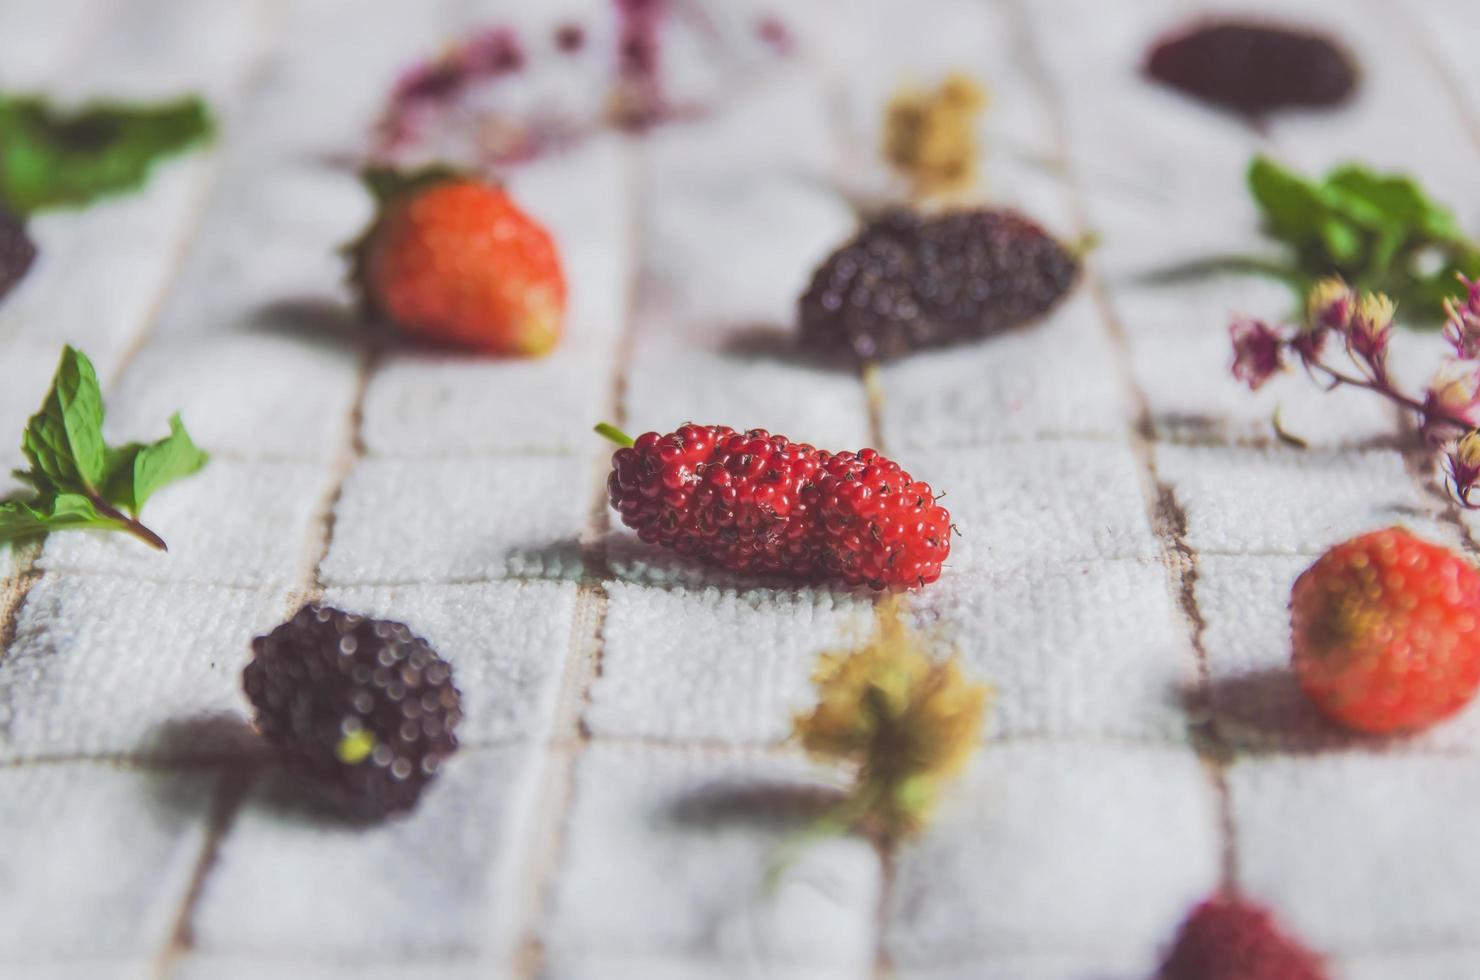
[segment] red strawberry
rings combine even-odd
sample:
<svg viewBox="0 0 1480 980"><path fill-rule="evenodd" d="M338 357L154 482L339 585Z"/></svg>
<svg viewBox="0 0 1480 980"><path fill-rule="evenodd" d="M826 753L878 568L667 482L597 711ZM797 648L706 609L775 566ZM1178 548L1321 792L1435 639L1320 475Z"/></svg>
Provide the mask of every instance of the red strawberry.
<svg viewBox="0 0 1480 980"><path fill-rule="evenodd" d="M611 503L640 538L734 571L787 573L804 579L839 578L851 585L866 584L876 589L913 587L936 581L950 548L951 522L947 511L936 504L932 489L871 449L834 454L756 429L742 434L724 426L700 426L691 423L666 436L651 431L633 441L603 425L598 431L631 446L615 452L608 486Z"/></svg>
<svg viewBox="0 0 1480 980"><path fill-rule="evenodd" d="M1330 549L1297 579L1291 593L1294 669L1306 694L1326 715L1344 726L1364 732L1381 733L1425 727L1457 711L1472 698L1480 682L1480 573L1447 549L1418 539L1398 527L1362 535Z"/></svg>
<svg viewBox="0 0 1480 980"><path fill-rule="evenodd" d="M513 355L542 355L559 342L566 299L566 288L556 247L546 230L517 207L501 187L439 169L404 175L382 170L368 171L365 180L380 201L380 214L353 249L356 279L368 308L392 321L404 332L447 345Z"/></svg>
<svg viewBox="0 0 1480 980"><path fill-rule="evenodd" d="M1217 897L1198 906L1183 924L1173 949L1158 974L1158 980L1325 980L1326 974L1318 957L1280 929L1266 910L1237 898Z"/></svg>

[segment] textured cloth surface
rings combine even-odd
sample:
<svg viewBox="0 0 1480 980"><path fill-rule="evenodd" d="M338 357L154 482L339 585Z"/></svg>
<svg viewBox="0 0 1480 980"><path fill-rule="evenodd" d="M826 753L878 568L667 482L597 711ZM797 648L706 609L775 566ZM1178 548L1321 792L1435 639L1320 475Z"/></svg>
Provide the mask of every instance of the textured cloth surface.
<svg viewBox="0 0 1480 980"><path fill-rule="evenodd" d="M1145 46L1212 0L695 1L662 42L670 97L706 108L637 136L605 129L509 171L510 190L558 239L571 290L566 340L543 361L504 361L368 343L357 333L337 251L371 211L350 169L397 74L475 25L511 24L528 40L515 100L599 107L618 26L609 0L0 0L0 90L144 98L202 91L223 121L215 147L161 165L140 193L33 221L40 256L29 278L0 305L0 474L20 463L17 440L68 341L98 363L113 440L157 438L175 409L214 458L208 469L157 494L145 517L172 545L164 556L117 535L57 534L38 547L0 548L0 977L51 978L657 978L1132 980L1147 976L1191 905L1234 881L1354 979L1480 976L1480 851L1469 832L1480 797L1480 708L1408 740L1353 739L1315 718L1288 674L1288 588L1314 555L1352 533L1395 522L1470 553L1480 524L1448 503L1429 463L1374 400L1284 377L1252 395L1227 376L1229 314L1283 315L1290 297L1266 281L1229 277L1156 285L1146 273L1203 254L1267 251L1242 181L1249 156L1262 150L1309 172L1350 158L1412 172L1475 231L1480 157L1480 6L1465 0L1313 0L1299 14L1340 31L1364 67L1359 97L1338 112L1282 116L1257 129L1150 85L1138 72ZM835 450L875 445L941 491L961 532L940 582L908 598L909 615L997 690L981 750L927 834L884 861L866 841L844 837L808 846L768 885L778 851L846 777L807 761L785 738L817 655L867 635L871 595L732 576L646 547L608 516L602 491L609 450L588 430L605 417L635 432L693 421L765 428ZM1064 240L1095 232L1087 280L1044 324L976 344L921 354L883 367L873 403L857 377L794 358L794 303L816 264L856 226L852 198L887 186L876 159L882 106L901 81L931 82L958 68L989 86L981 198L1024 208ZM305 810L250 728L239 679L250 639L318 596L339 606L407 622L453 664L466 702L462 748L410 817L372 828L343 827ZM768 53L755 27L773 13L789 25L795 54ZM585 55L556 51L555 27L582 24ZM1309 450L1282 445L1268 424L1275 407Z"/></svg>

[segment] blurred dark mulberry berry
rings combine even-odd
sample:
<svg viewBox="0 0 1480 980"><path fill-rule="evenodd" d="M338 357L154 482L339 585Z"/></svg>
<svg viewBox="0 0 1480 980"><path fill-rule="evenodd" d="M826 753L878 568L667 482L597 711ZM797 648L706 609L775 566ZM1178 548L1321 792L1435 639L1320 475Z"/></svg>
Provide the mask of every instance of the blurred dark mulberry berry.
<svg viewBox="0 0 1480 980"><path fill-rule="evenodd" d="M821 265L798 304L802 347L823 353L846 352L860 360L889 360L913 351L974 339L1026 324L1046 314L1070 290L1079 272L1079 260L1033 221L1008 209L965 209L927 217L901 208L881 214Z"/></svg>
<svg viewBox="0 0 1480 980"><path fill-rule="evenodd" d="M291 620L252 642L254 657L242 673L245 690L256 710L255 722L261 733L285 755L291 768L323 785L331 802L350 816L370 820L411 808L457 745L454 731L461 718L460 695L453 682L451 666L402 623L371 619L312 603L303 607Z"/></svg>
<svg viewBox="0 0 1480 980"><path fill-rule="evenodd" d="M28 272L37 254L35 245L28 235L22 220L0 207L0 298L4 297Z"/></svg>
<svg viewBox="0 0 1480 980"><path fill-rule="evenodd" d="M1265 25L1234 22L1217 22L1201 24L1158 43L1150 53L1146 70L1151 77L1195 97L1248 116L1258 116L1269 111L1298 106L1330 106L1346 100L1356 86L1357 73L1352 59L1331 40L1316 34Z"/></svg>

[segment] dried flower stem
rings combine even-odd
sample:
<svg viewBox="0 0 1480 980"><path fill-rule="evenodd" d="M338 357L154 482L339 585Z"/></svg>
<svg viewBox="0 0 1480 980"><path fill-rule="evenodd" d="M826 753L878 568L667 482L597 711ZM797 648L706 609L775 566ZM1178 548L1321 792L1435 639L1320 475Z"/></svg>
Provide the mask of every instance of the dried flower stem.
<svg viewBox="0 0 1480 980"><path fill-rule="evenodd" d="M1464 305L1448 301L1445 335L1455 353L1443 362L1420 399L1397 388L1387 372L1386 361L1396 308L1382 293L1357 294L1338 278L1318 282L1308 297L1306 322L1299 326L1273 326L1260 320L1238 319L1229 328L1234 351L1233 374L1255 390L1285 367L1287 359L1298 360L1310 376L1329 390L1344 386L1371 391L1418 416L1419 431L1430 445L1444 447L1450 490L1461 505L1471 508L1470 495L1480 483L1480 433L1474 417L1480 413L1480 285L1462 279L1470 292ZM1332 334L1341 339L1345 353L1362 374L1352 374L1331 365L1321 356Z"/></svg>

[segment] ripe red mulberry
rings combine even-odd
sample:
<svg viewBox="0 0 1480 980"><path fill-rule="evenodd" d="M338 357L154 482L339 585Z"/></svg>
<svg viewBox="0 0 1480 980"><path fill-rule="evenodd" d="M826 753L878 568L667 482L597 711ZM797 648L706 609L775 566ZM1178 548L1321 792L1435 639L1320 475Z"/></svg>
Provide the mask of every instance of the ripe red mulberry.
<svg viewBox="0 0 1480 980"><path fill-rule="evenodd" d="M1014 211L999 209L955 210L931 217L900 208L882 214L829 257L815 273L798 306L802 347L823 353L846 352L860 360L890 360L915 350L978 338L1026 324L1048 313L1073 285L1080 269L1078 259L1033 221Z"/></svg>
<svg viewBox="0 0 1480 980"><path fill-rule="evenodd" d="M1327 975L1319 958L1283 931L1265 909L1236 898L1218 897L1197 906L1182 926L1174 947L1158 973L1158 980L1326 980Z"/></svg>
<svg viewBox="0 0 1480 980"><path fill-rule="evenodd" d="M831 453L756 429L741 434L725 426L701 426L690 423L667 435L648 432L614 454L608 484L610 500L623 522L644 540L734 571L785 574L808 580L836 579L881 590L906 588L935 582L950 548L951 524L948 512L937 504L931 488L873 450Z"/></svg>

